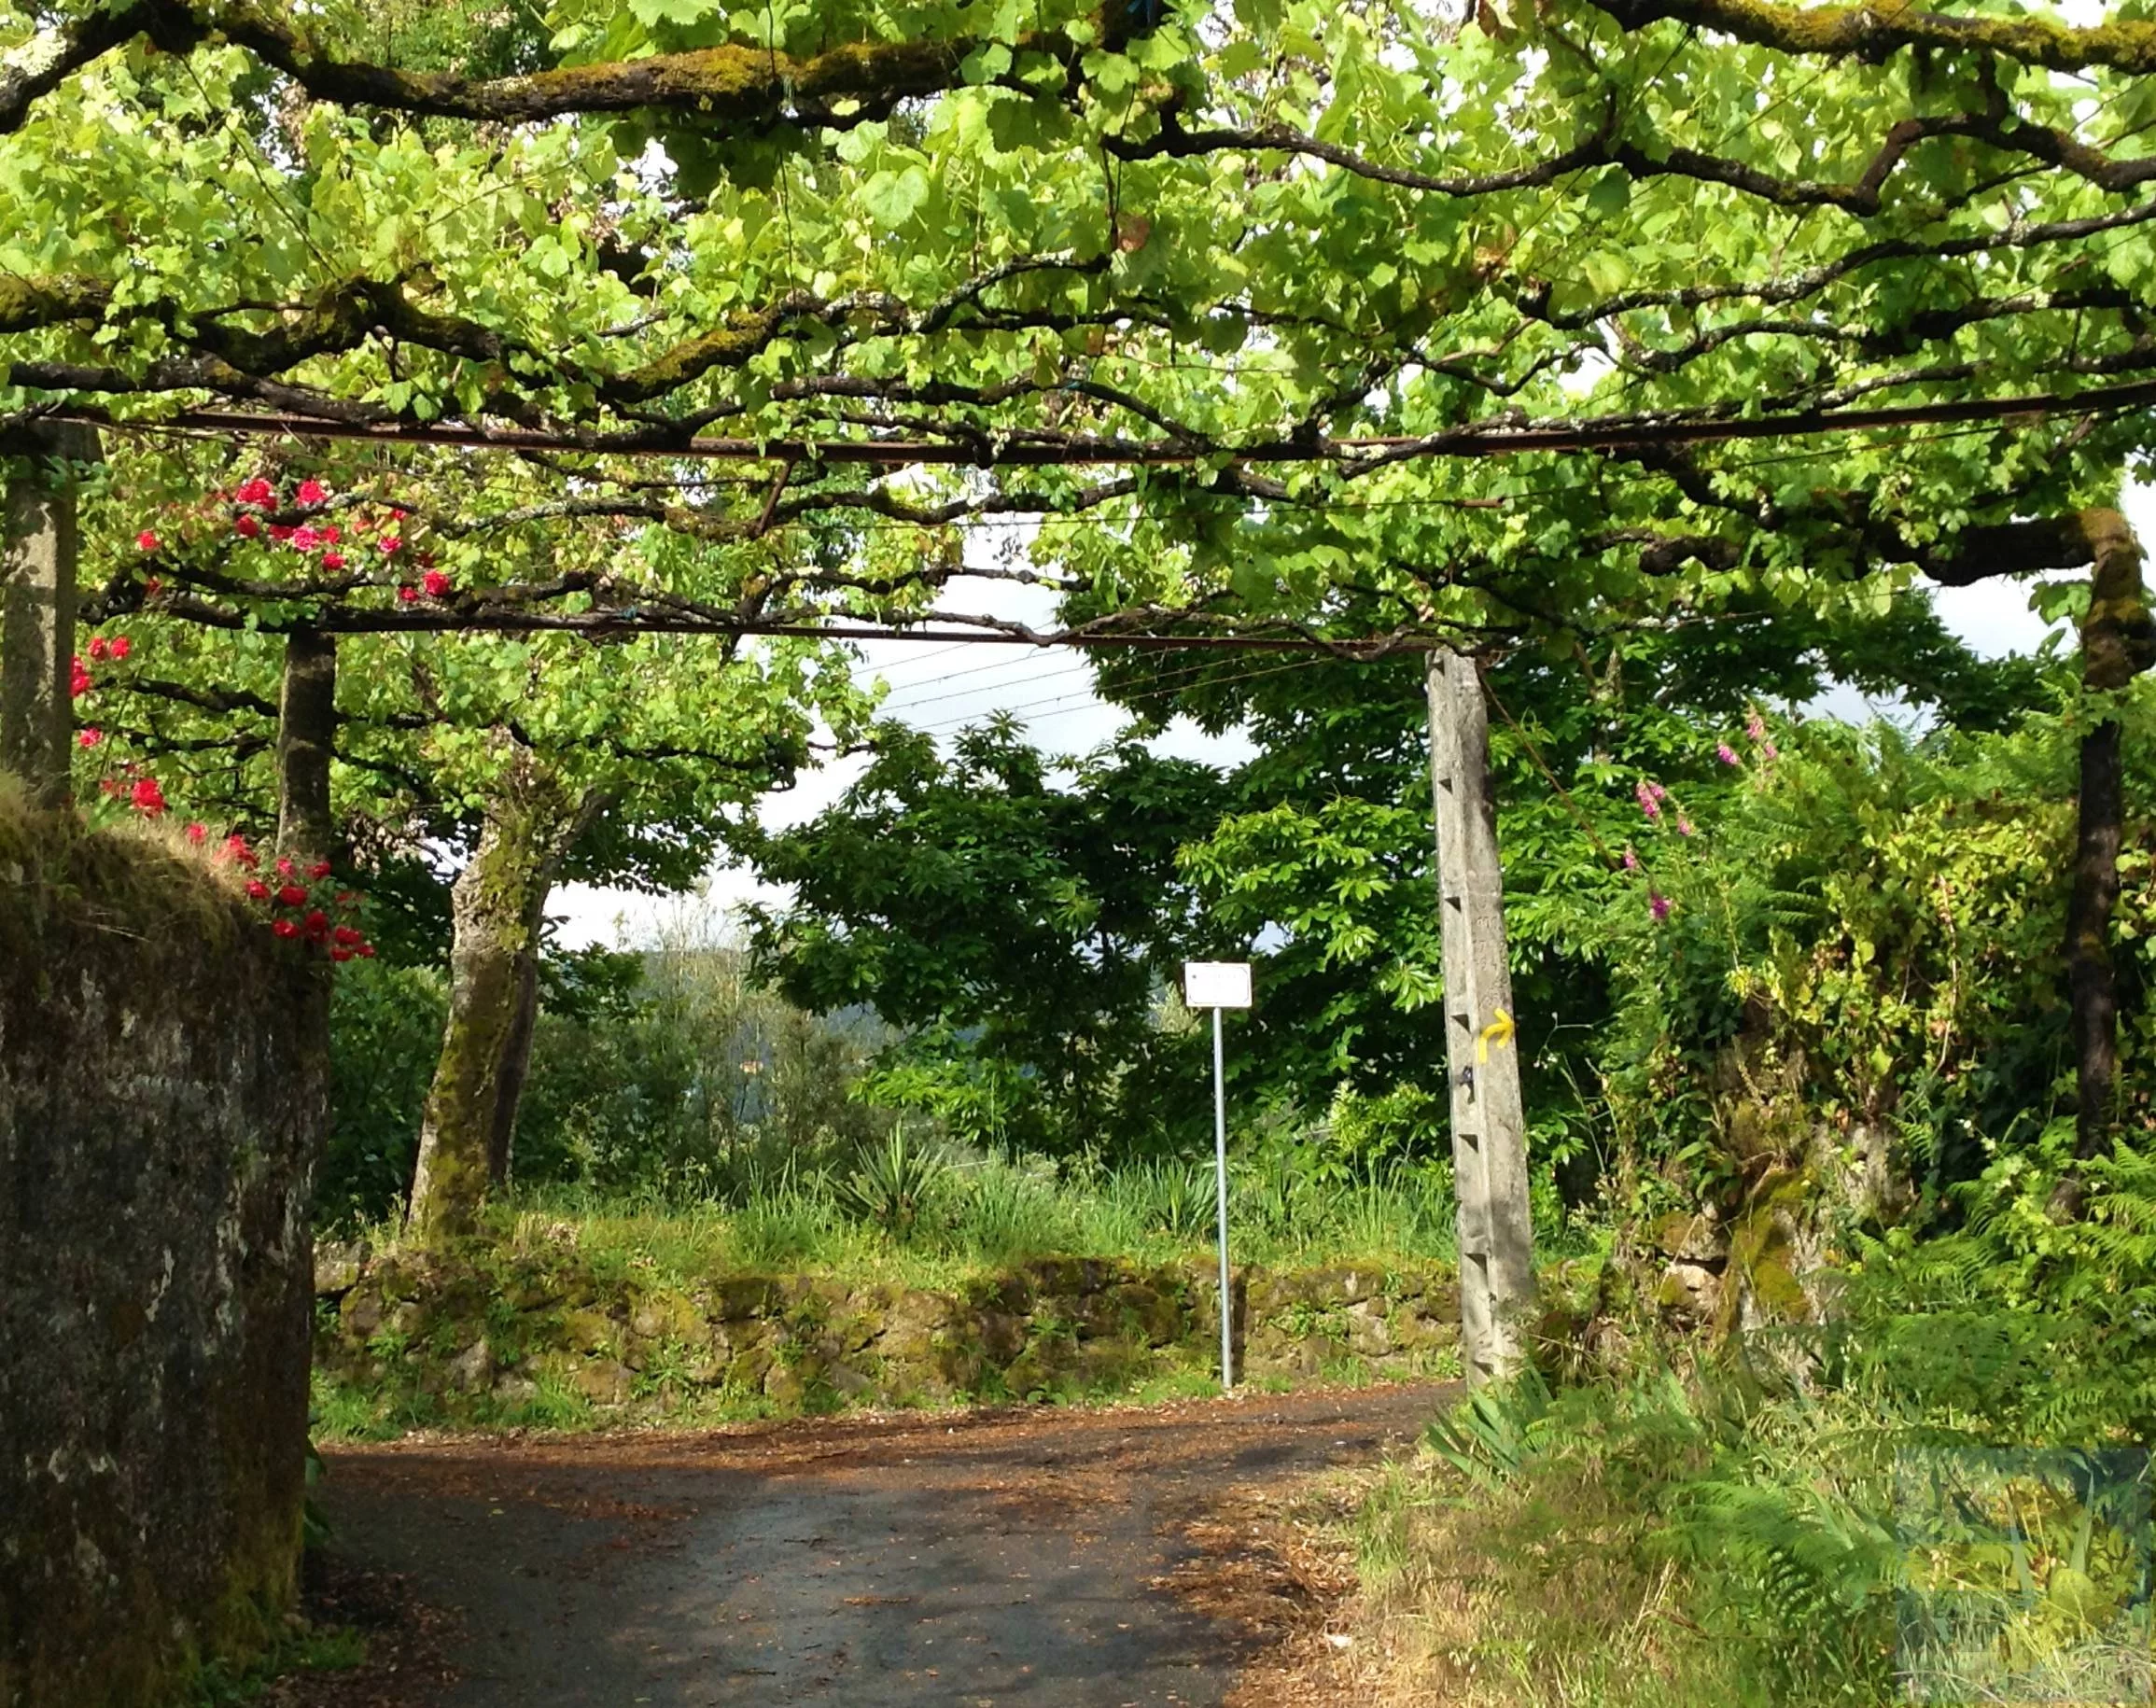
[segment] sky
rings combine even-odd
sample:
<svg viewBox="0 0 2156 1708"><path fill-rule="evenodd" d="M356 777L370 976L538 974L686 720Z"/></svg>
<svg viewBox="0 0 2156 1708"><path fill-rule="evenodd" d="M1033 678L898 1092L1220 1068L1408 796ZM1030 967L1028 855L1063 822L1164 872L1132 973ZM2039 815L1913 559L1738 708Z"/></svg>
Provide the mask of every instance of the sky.
<svg viewBox="0 0 2156 1708"><path fill-rule="evenodd" d="M961 728L1001 709L1021 718L1035 744L1053 754L1083 755L1116 735L1125 715L1092 693L1090 668L1082 653L1028 647L926 640L863 642L858 674L864 682L880 679L889 688L883 712L947 739ZM570 884L557 890L548 910L563 945L640 945L651 940L661 921L688 911L722 917L747 901L781 902L787 893L737 868L709 873L703 895L687 901ZM2001 580L1932 591L1942 620L1982 656L2034 651L2047 631L2029 607L2031 581ZM805 821L836 802L869 763L860 755L804 773L792 789L766 795L758 811L765 827L777 830ZM1047 590L960 577L953 581L947 607L1042 624L1053 623L1053 596ZM1253 751L1239 731L1214 737L1180 719L1149 746L1156 752L1233 765ZM1804 709L1852 720L1897 715L1899 707L1839 689ZM2156 539L2156 487L2131 486L2123 506L2142 539Z"/></svg>

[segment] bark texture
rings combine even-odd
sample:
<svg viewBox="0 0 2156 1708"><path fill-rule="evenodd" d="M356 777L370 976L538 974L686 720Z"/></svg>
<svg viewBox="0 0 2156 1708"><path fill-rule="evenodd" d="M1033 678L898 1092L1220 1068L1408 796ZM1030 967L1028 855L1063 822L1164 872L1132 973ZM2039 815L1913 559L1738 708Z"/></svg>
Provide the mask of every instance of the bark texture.
<svg viewBox="0 0 2156 1708"><path fill-rule="evenodd" d="M31 468L9 482L0 501L0 768L16 772L43 805L58 805L68 796L73 726L71 676L76 629L77 535L76 498L71 483L55 469L56 459L91 462L100 455L97 435L88 428L44 425L0 435L0 456L35 458Z"/></svg>
<svg viewBox="0 0 2156 1708"><path fill-rule="evenodd" d="M579 802L526 753L522 753L488 807L477 849L454 887L450 1007L440 1060L425 1109L409 1220L422 1242L437 1243L471 1234L490 1183L507 1176L536 1011L537 958L544 907L560 861L598 805L593 798Z"/></svg>
<svg viewBox="0 0 2156 1708"><path fill-rule="evenodd" d="M334 857L336 835L330 802L330 766L336 726L336 643L332 637L303 628L288 636L279 712L277 753L280 791L278 842L282 854L311 859Z"/></svg>
<svg viewBox="0 0 2156 1708"><path fill-rule="evenodd" d="M2118 867L2123 823L2122 727L2107 717L2085 735L2081 748L2077 846L2066 947L2072 1036L2078 1074L2077 1157L2085 1162L2110 1151L2117 1071L2117 991L2109 943L2111 917L2121 890ZM2117 692L2156 662L2156 630L2146 600L2140 547L2125 518L2114 510L2093 510L2081 515L2093 567L2090 606L2082 625L2084 686L2093 692Z"/></svg>
<svg viewBox="0 0 2156 1708"><path fill-rule="evenodd" d="M1452 1141L1458 1201L1463 1365L1471 1384L1504 1376L1521 1363L1525 1319L1535 1298L1523 1102L1516 1048L1498 842L1489 772L1487 711L1479 668L1474 660L1440 648L1431 654L1427 679Z"/></svg>
<svg viewBox="0 0 2156 1708"><path fill-rule="evenodd" d="M2117 992L2109 944L2112 916L2120 891L2118 866L2122 833L2122 731L2115 719L2103 716L2081 742L2077 837L2065 946L2071 1039L2077 1064L2077 1158L2086 1163L2111 1149L2117 1066ZM1947 553L1919 558L1927 575L1946 585L1965 585L1992 576L2090 566L2091 600L2081 625L2083 687L2093 693L2116 693L2156 664L2156 620L2150 614L2142 572L2142 550L2126 518L2115 509L2096 507L2059 516L1964 529ZM2080 1178L2070 1170L2055 1189L2051 1208L2065 1218L2078 1214L2085 1191Z"/></svg>

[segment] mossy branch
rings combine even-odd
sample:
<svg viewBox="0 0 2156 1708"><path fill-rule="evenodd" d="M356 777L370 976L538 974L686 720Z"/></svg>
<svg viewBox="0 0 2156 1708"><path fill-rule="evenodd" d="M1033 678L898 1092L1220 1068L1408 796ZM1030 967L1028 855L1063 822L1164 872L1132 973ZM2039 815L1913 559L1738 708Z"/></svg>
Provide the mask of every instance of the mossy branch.
<svg viewBox="0 0 2156 1708"><path fill-rule="evenodd" d="M2141 75L2156 72L2156 22L2128 20L2078 27L2045 18L1953 15L1920 10L1898 0L1860 7L1813 7L1771 0L1588 0L1629 31L1670 20L1791 53L1880 59L1905 48L1985 50L2028 64L2072 72L2104 67Z"/></svg>
<svg viewBox="0 0 2156 1708"><path fill-rule="evenodd" d="M213 39L236 43L289 77L316 101L427 116L501 123L538 122L572 115L659 110L683 114L706 131L754 133L780 124L847 126L887 114L902 101L939 93L959 82L960 63L987 38L853 42L802 58L748 44L731 46L480 79L444 72L420 72L344 57L273 7L245 0L131 0L34 43L27 66L0 78L0 135L18 130L38 99L110 49L143 35L167 53L184 54ZM1042 30L1014 43L1017 53L1045 54L1074 70L1083 49L1060 30ZM1111 43L1129 36L1124 9L1112 4L1093 21Z"/></svg>

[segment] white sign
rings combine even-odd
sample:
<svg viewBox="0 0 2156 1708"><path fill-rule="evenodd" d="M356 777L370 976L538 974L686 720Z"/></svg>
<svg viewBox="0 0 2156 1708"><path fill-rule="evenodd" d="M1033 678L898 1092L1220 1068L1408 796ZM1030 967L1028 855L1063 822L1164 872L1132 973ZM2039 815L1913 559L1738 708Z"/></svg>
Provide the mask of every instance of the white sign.
<svg viewBox="0 0 2156 1708"><path fill-rule="evenodd" d="M1184 963L1185 1004L1192 1009L1250 1008L1253 1004L1251 964L1247 963L1190 961Z"/></svg>

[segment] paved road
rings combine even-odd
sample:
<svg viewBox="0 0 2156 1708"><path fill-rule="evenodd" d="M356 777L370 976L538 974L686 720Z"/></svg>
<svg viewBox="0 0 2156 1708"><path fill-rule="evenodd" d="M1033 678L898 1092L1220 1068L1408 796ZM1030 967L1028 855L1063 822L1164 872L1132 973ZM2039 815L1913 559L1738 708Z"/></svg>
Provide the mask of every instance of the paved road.
<svg viewBox="0 0 2156 1708"><path fill-rule="evenodd" d="M452 1611L446 1655L460 1675L433 1700L442 1708L726 1708L810 1703L871 1708L1194 1708L1218 1704L1267 1632L1246 1600L1206 1592L1217 1563L1193 1539L1209 1511L1330 1464L1367 1460L1431 1417L1449 1390L1424 1386L1191 1403L1149 1409L829 1421L718 1435L523 1442L476 1441L333 1451L323 1496L342 1557L362 1569L403 1574L419 1600Z"/></svg>

